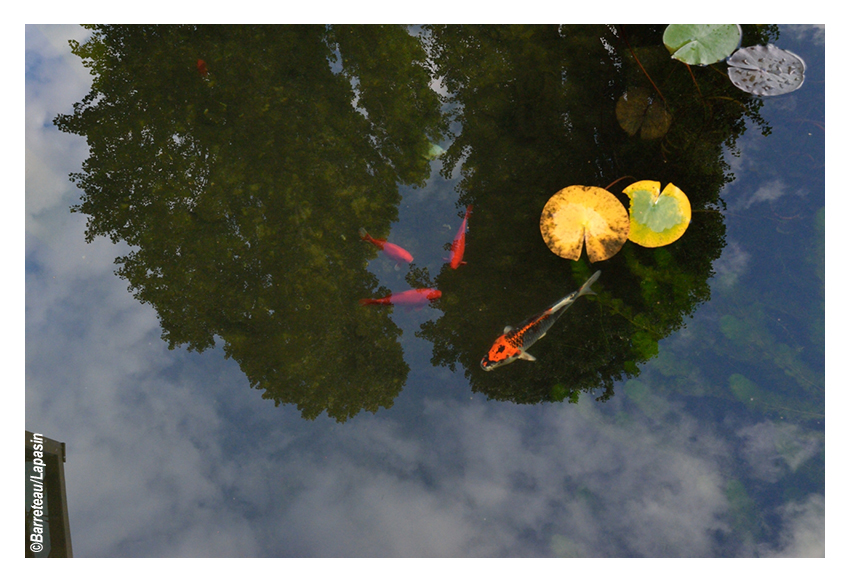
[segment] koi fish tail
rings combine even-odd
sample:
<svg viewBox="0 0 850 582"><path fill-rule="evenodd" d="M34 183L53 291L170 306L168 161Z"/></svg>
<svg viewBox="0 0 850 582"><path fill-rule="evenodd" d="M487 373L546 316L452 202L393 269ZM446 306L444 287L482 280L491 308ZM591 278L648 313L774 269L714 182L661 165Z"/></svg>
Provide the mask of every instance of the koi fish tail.
<svg viewBox="0 0 850 582"><path fill-rule="evenodd" d="M385 241L380 239L375 239L368 234L364 228L359 228L359 234L361 239L370 243L374 245L383 251L384 247Z"/></svg>
<svg viewBox="0 0 850 582"><path fill-rule="evenodd" d="M601 274L601 271L596 271L581 287L577 293L576 298L583 295L596 295L596 293L591 289L591 285L598 279Z"/></svg>

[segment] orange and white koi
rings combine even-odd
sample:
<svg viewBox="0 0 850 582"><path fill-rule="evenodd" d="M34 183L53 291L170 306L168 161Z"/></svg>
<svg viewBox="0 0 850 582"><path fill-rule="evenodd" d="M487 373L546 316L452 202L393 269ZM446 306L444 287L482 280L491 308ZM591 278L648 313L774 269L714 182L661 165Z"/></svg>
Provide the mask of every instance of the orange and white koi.
<svg viewBox="0 0 850 582"><path fill-rule="evenodd" d="M466 263L463 259L465 248L465 238L467 227L467 222L472 210L472 205L468 206L463 220L458 232L451 245L450 266L452 269L456 269L461 265Z"/></svg>
<svg viewBox="0 0 850 582"><path fill-rule="evenodd" d="M520 359L535 361L535 357L526 352L535 342L544 337L549 329L562 314L582 295L596 295L590 287L598 278L601 272L597 271L577 290L556 302L544 311L522 322L515 328L509 326L504 329L503 335L496 339L489 351L481 360L481 366L486 372Z"/></svg>
<svg viewBox="0 0 850 582"><path fill-rule="evenodd" d="M418 289L412 289L401 293L393 294L383 298L375 299L362 299L358 302L362 305L368 305L372 304L379 305L402 305L408 307L420 307L430 302L440 298L442 294L440 290L429 288L422 288Z"/></svg>
<svg viewBox="0 0 850 582"><path fill-rule="evenodd" d="M371 237L364 228L359 228L359 234L362 239L376 246L384 252L389 257L396 262L396 267L398 267L401 262L413 262L413 257L409 252L400 246L390 243L383 239L376 239Z"/></svg>

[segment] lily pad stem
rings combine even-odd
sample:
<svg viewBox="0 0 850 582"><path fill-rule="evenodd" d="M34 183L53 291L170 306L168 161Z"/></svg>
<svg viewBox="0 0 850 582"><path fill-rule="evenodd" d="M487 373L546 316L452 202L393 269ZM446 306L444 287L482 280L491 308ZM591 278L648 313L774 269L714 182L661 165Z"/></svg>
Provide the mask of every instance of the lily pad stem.
<svg viewBox="0 0 850 582"><path fill-rule="evenodd" d="M623 40L628 48L631 54L642 71L652 85L655 90L661 98L666 106L666 100L663 95L641 63L631 46L627 39L623 26L621 24L620 29Z"/></svg>
<svg viewBox="0 0 850 582"><path fill-rule="evenodd" d="M704 100L701 91L689 64L685 63L685 64L696 87L699 94L701 100Z"/></svg>

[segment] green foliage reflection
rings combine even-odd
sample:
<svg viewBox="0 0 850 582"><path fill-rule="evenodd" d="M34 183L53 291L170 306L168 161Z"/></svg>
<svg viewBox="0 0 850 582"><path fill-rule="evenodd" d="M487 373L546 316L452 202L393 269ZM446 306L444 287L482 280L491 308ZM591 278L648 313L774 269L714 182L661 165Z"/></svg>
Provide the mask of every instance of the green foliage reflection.
<svg viewBox="0 0 850 582"><path fill-rule="evenodd" d="M210 348L220 336L227 356L236 360L253 385L276 403L295 403L307 419L324 412L341 422L360 411L391 406L409 372L397 339L400 332L384 310L356 309L357 299L371 295L378 283L364 268L375 249L358 243L358 227L386 230L397 215L398 183L421 184L428 177L428 150L443 134L445 124L424 63L425 54L418 40L401 27L291 26L281 27L95 26L90 39L72 48L94 75L92 90L69 114L55 119L60 130L86 136L91 151L82 171L72 177L84 193L75 211L88 215L87 241L99 235L130 244L132 251L116 261L136 298L155 307L170 349L181 344L195 351Z"/></svg>
<svg viewBox="0 0 850 582"><path fill-rule="evenodd" d="M254 386L276 403L295 403L308 419L325 412L340 422L361 411L389 407L406 380L408 368L397 340L400 332L384 310L357 309L358 298L381 295L365 265L376 249L358 240L360 226L380 238L398 214L398 183L421 185L428 178L429 162L449 125L442 104L460 128L442 159L446 177L460 165L460 206L474 205L463 269L445 267L434 279L423 269L412 269L407 280L441 289L443 317L425 324L419 334L433 343L433 364L464 367L474 390L518 402L578 399L579 393L603 387L608 398L617 379L638 374L640 364L658 353L657 342L671 333L709 294L708 280L725 240L718 193L731 178L722 153L743 133L748 119L758 122L759 100L742 94L711 67L692 72L668 58L660 27L524 26L426 26L421 39L393 26L96 26L89 40L73 47L94 76L91 93L55 122L61 130L86 136L91 152L75 181L84 193L75 211L88 215L87 240L104 235L133 249L117 261L136 298L156 308L167 344L202 351L220 339ZM575 289L592 272L585 260L567 263L547 250L539 235L540 210L553 193L570 184L605 186L627 176L649 176L687 191L695 214L686 236L670 247L649 249L630 244L603 265L596 298L582 298L548 334L534 365L519 362L487 376L478 366L482 354L506 324L515 323ZM659 97L670 120L663 137L648 141L624 132L616 118L616 102L633 86ZM439 77L451 95L442 103L429 84ZM769 34L745 28L746 43L765 43Z"/></svg>

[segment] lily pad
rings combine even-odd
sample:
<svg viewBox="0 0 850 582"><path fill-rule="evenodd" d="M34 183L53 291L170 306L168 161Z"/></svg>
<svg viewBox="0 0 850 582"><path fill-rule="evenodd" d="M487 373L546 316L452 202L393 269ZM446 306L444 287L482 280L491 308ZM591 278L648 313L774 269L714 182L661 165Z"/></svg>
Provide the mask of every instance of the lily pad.
<svg viewBox="0 0 850 582"><path fill-rule="evenodd" d="M639 130L642 139L655 139L665 136L670 126L672 118L663 102L647 89L640 87L631 87L618 100L615 110L618 123L629 135L634 136Z"/></svg>
<svg viewBox="0 0 850 582"><path fill-rule="evenodd" d="M565 259L578 260L581 255L582 247L586 245L589 261L594 262L609 259L619 251L629 236L629 218L624 205L612 194L603 188L573 185L561 190L549 199L541 213L540 228L543 238L550 250Z"/></svg>
<svg viewBox="0 0 850 582"><path fill-rule="evenodd" d="M663 37L663 42L670 52L673 58L692 65L707 65L726 59L737 49L741 42L742 32L740 25L736 24L671 24L665 30Z"/></svg>
<svg viewBox="0 0 850 582"><path fill-rule="evenodd" d="M691 207L687 196L677 187L670 182L661 192L659 181L643 180L630 185L623 192L630 197L630 221L629 240L642 246L652 248L668 245L681 237L687 229L691 219Z"/></svg>
<svg viewBox="0 0 850 582"><path fill-rule="evenodd" d="M769 44L742 48L735 52L727 61L729 66L728 73L730 79L734 85L743 90L756 95L765 96L773 96L791 92L799 88L804 82L806 65L803 60L797 55Z"/></svg>

